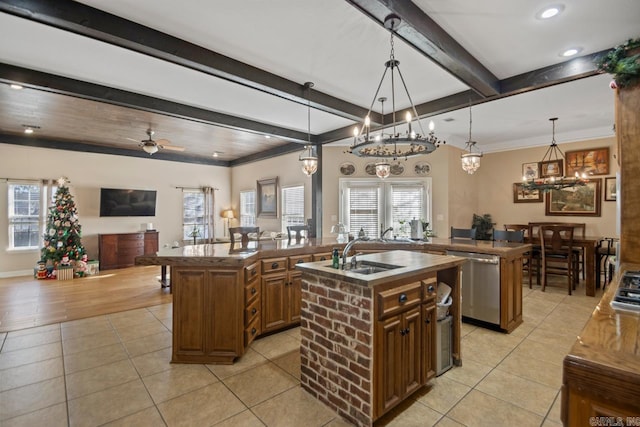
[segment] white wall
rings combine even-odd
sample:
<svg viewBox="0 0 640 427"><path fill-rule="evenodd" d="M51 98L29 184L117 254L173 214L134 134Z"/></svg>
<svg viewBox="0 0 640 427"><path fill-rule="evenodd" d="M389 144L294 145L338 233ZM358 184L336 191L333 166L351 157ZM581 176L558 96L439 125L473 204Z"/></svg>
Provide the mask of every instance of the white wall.
<svg viewBox="0 0 640 427"><path fill-rule="evenodd" d="M222 236L224 224L219 212L230 205L230 168L129 157L27 147L0 143L0 178L25 179L55 179L64 175L72 181L69 187L77 208L82 229L82 241L91 259L98 259L97 234L140 231L150 221L159 232L160 246L182 239L182 193L176 186L193 187L211 186L220 189L215 192L216 236ZM156 217L99 217L99 200L101 187L157 190ZM0 277L32 270L40 256L40 251L8 251L7 190L5 179L0 181Z"/></svg>

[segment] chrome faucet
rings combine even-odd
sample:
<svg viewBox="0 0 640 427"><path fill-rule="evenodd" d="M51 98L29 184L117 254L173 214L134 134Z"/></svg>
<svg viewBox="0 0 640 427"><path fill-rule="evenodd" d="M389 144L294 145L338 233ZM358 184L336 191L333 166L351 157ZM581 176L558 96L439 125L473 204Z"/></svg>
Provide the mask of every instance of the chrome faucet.
<svg viewBox="0 0 640 427"><path fill-rule="evenodd" d="M385 238L384 235L390 231L393 231L393 227L390 227L388 228L382 232L380 238L383 239Z"/></svg>
<svg viewBox="0 0 640 427"><path fill-rule="evenodd" d="M345 246L343 250L342 259L342 268L344 269L346 265L346 261L348 252L350 251L352 247L356 242L363 241L367 241L370 239L364 238L356 238L356 239L349 241Z"/></svg>

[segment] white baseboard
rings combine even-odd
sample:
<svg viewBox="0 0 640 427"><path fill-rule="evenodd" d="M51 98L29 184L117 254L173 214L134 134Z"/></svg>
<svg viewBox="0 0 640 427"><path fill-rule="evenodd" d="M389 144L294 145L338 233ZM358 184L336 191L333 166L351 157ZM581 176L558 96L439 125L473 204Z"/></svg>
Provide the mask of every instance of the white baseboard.
<svg viewBox="0 0 640 427"><path fill-rule="evenodd" d="M33 270L16 270L18 271L0 272L0 278L6 278L24 276L33 276Z"/></svg>

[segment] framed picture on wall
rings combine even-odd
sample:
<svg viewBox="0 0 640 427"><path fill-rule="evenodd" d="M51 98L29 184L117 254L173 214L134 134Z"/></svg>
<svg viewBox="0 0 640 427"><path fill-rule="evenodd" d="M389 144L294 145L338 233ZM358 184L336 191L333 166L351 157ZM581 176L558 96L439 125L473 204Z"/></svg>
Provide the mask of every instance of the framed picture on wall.
<svg viewBox="0 0 640 427"><path fill-rule="evenodd" d="M588 175L605 175L609 174L609 147L604 147L602 148L592 149L586 150L568 151L565 153L567 176L574 176L577 171L579 174L585 173Z"/></svg>
<svg viewBox="0 0 640 427"><path fill-rule="evenodd" d="M523 179L525 178L528 180L535 179L539 178L539 166L538 162L531 162L529 163L523 163L522 166L522 175Z"/></svg>
<svg viewBox="0 0 640 427"><path fill-rule="evenodd" d="M604 200L607 201L616 201L617 197L617 186L616 177L608 177L606 178L605 179L605 185Z"/></svg>
<svg viewBox="0 0 640 427"><path fill-rule="evenodd" d="M552 190L548 192L546 196L545 213L549 216L601 216L601 179L595 179L589 181L583 186L570 187L558 190Z"/></svg>
<svg viewBox="0 0 640 427"><path fill-rule="evenodd" d="M513 203L534 203L543 201L542 194L539 190L530 190L524 189L522 183L513 183Z"/></svg>
<svg viewBox="0 0 640 427"><path fill-rule="evenodd" d="M257 181L257 207L256 205L257 216L263 218L277 218L277 188L278 178L265 179Z"/></svg>
<svg viewBox="0 0 640 427"><path fill-rule="evenodd" d="M539 175L541 178L552 177L559 177L563 176L563 159L557 159L550 161L544 161L540 162L539 171Z"/></svg>

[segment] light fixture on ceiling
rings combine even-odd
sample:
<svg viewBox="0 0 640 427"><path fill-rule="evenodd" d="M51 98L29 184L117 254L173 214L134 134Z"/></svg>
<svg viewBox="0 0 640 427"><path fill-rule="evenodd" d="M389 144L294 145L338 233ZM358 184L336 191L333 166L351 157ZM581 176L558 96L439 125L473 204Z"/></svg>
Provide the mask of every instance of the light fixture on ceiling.
<svg viewBox="0 0 640 427"><path fill-rule="evenodd" d="M562 4L557 4L555 5L551 5L546 7L542 9L537 13L536 14L536 18L544 20L549 19L558 15L564 10L564 5Z"/></svg>
<svg viewBox="0 0 640 427"><path fill-rule="evenodd" d="M142 150L151 155L157 152L158 152L158 145L154 143L146 143L142 145Z"/></svg>
<svg viewBox="0 0 640 427"><path fill-rule="evenodd" d="M19 84L10 84L10 88L15 90L19 90L23 89L23 86Z"/></svg>
<svg viewBox="0 0 640 427"><path fill-rule="evenodd" d="M391 14L385 18L384 25L390 32L390 58L385 64L385 69L372 101L371 105L362 125L354 129L354 140L348 151L360 157L373 157L396 160L434 152L438 145L446 143L440 140L434 135L433 122L429 124L429 134L425 133L399 67L400 62L394 58L394 34L400 24L401 20L397 15ZM376 100L380 101L384 104L383 98L378 98L379 91L389 70L391 83L392 121L393 130L391 134L384 132L384 122L378 132L372 132L370 115ZM395 76L396 70L410 104L410 109L406 111L405 118L407 125L407 129L405 133L396 132L396 121ZM385 178L390 170L390 164L386 161L380 161L376 167L377 176ZM417 133L413 125L414 119L421 133Z"/></svg>
<svg viewBox="0 0 640 427"><path fill-rule="evenodd" d="M220 154L216 151L214 151L212 156L215 158L217 158L219 155Z"/></svg>
<svg viewBox="0 0 640 427"><path fill-rule="evenodd" d="M574 48L571 48L567 49L559 54L563 57L569 57L574 56L581 52L583 48L577 47Z"/></svg>
<svg viewBox="0 0 640 427"><path fill-rule="evenodd" d="M461 155L461 165L463 170L469 174L472 174L479 169L482 155L480 151L472 152L477 142L472 140L472 106L470 101L469 106L469 138L466 144L465 148L467 152Z"/></svg>
<svg viewBox="0 0 640 427"><path fill-rule="evenodd" d="M539 174L546 176L543 178L536 178L523 176L523 188L527 190L538 190L543 192L547 192L551 190L557 190L565 188L584 185L588 181L586 173L581 174L576 172L574 177L567 177L563 176L562 169L565 157L561 150L558 147L555 140L555 122L558 118L550 118L552 125L552 139L551 144L539 164ZM558 176L550 176L548 175L557 175Z"/></svg>
<svg viewBox="0 0 640 427"><path fill-rule="evenodd" d="M310 176L317 171L318 163L318 158L314 148L311 142L310 117L311 108L310 103L310 94L311 88L315 85L311 82L306 82L303 86L307 89L308 111L308 144L304 147L304 151L300 154L299 159L302 163L301 169L305 175Z"/></svg>
<svg viewBox="0 0 640 427"><path fill-rule="evenodd" d="M28 125L24 124L21 126L25 129L22 131L26 134L33 134L35 130L40 129L40 127L38 126L32 125Z"/></svg>

